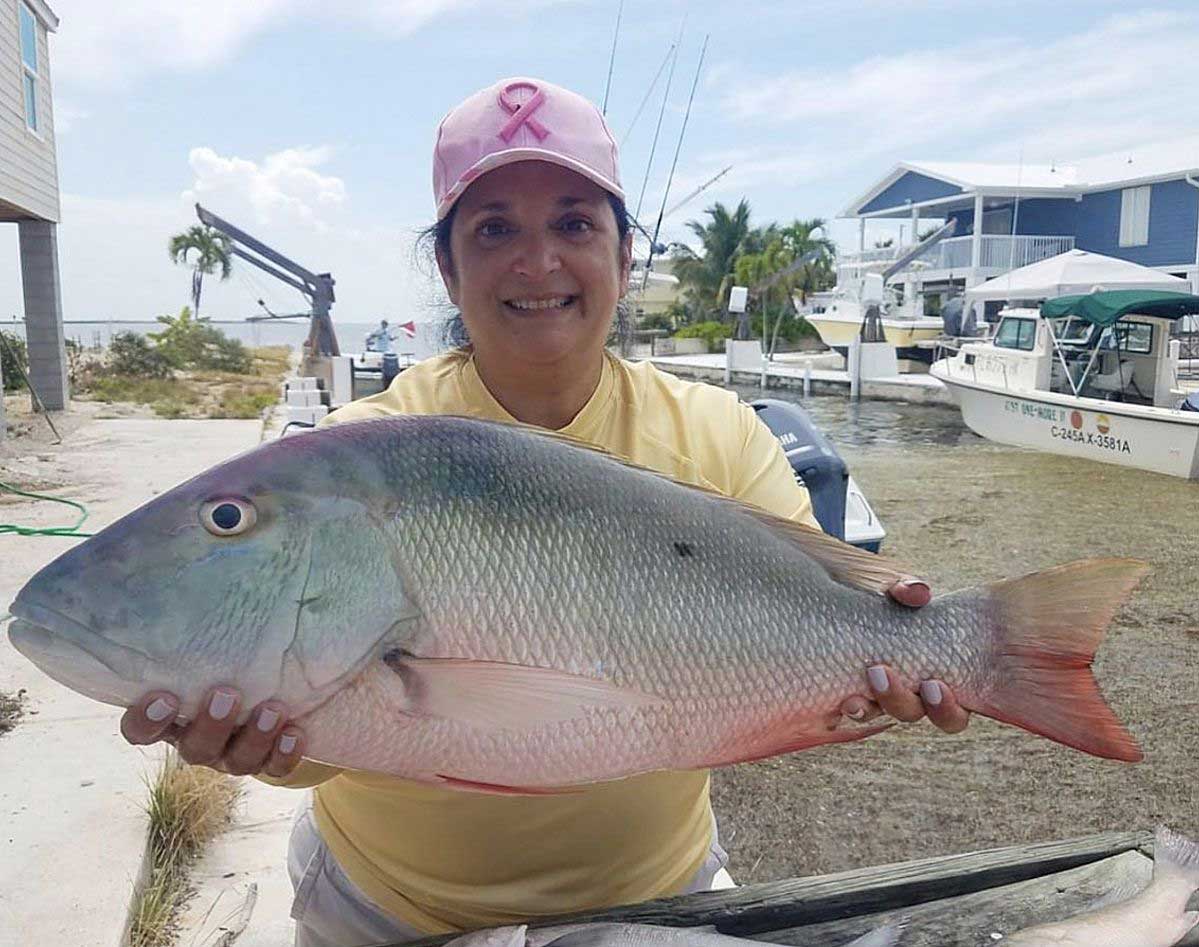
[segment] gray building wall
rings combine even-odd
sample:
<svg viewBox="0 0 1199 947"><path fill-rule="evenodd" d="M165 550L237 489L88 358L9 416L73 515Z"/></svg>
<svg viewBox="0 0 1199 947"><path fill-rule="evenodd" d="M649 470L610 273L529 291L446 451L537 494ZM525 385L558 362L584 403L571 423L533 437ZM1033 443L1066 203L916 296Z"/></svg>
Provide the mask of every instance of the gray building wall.
<svg viewBox="0 0 1199 947"><path fill-rule="evenodd" d="M0 0L0 202L12 205L27 216L56 222L60 220L60 211L47 32L43 23L37 21L37 104L39 127L36 134L26 126L24 101L23 68L21 61L18 10L21 0ZM0 210L0 219L14 219L14 214Z"/></svg>

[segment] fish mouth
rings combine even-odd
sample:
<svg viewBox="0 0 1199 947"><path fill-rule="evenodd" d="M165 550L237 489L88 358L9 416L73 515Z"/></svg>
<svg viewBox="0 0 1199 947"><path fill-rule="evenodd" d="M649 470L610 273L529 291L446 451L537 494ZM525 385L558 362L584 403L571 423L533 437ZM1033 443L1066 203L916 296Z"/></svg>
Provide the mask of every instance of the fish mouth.
<svg viewBox="0 0 1199 947"><path fill-rule="evenodd" d="M112 641L82 622L51 607L17 600L9 609L13 620L8 629L9 639L15 649L53 679L76 691L106 703L127 706L137 699L151 661L144 653Z"/></svg>

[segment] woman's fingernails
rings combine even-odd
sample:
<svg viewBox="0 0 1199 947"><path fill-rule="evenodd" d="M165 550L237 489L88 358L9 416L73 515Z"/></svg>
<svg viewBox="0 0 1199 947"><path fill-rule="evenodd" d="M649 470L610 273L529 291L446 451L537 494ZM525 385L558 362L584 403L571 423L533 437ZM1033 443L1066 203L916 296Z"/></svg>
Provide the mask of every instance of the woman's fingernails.
<svg viewBox="0 0 1199 947"><path fill-rule="evenodd" d="M285 755L292 753L296 749L297 740L295 736L291 734L284 734L280 739L278 744L279 752Z"/></svg>
<svg viewBox="0 0 1199 947"><path fill-rule="evenodd" d="M875 666L868 669L868 680L873 690L878 694L883 694L887 692L889 688L889 680L886 669L881 666Z"/></svg>
<svg viewBox="0 0 1199 947"><path fill-rule="evenodd" d="M940 683L933 681L923 681L920 686L920 691L923 702L927 705L932 706L937 706L941 704L943 697L943 693Z"/></svg>
<svg viewBox="0 0 1199 947"><path fill-rule="evenodd" d="M209 710L209 715L216 720L223 720L232 710L236 700L236 696L230 692L218 690L213 695L210 701Z"/></svg>
<svg viewBox="0 0 1199 947"><path fill-rule="evenodd" d="M150 703L145 710L146 717L153 722L157 723L162 721L176 712L176 708L173 703L164 698L159 697Z"/></svg>
<svg viewBox="0 0 1199 947"><path fill-rule="evenodd" d="M260 731L266 733L272 731L279 722L280 716L277 711L271 708L264 708L260 713L258 717L257 726Z"/></svg>

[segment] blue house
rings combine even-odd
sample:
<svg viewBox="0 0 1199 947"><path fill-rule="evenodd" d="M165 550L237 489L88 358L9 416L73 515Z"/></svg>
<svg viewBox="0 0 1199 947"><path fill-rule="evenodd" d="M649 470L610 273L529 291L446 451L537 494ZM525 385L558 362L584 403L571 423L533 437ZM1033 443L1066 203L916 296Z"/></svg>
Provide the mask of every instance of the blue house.
<svg viewBox="0 0 1199 947"><path fill-rule="evenodd" d="M1069 166L998 165L975 163L902 162L847 207L840 216L860 220L858 250L838 254L839 275L843 283L896 257L908 247L867 248L865 227L870 219L909 219L904 242L910 246L918 234L948 220L956 221L955 235L930 248L890 280L904 286L904 299L952 294L1021 266L1076 248L1132 261L1189 279L1199 293L1199 142L1103 157Z"/></svg>

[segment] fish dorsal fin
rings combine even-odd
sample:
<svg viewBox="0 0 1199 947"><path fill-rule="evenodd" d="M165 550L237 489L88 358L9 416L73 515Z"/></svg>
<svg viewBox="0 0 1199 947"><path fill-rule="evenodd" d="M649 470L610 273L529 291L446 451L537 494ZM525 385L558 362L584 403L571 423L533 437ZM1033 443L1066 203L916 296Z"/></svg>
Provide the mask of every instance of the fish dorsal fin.
<svg viewBox="0 0 1199 947"><path fill-rule="evenodd" d="M883 595L894 585L910 575L889 559L859 549L806 524L782 518L740 501L726 499L785 539L797 546L805 555L819 563L834 580L851 587Z"/></svg>
<svg viewBox="0 0 1199 947"><path fill-rule="evenodd" d="M696 491L734 508L757 521L796 546L806 555L820 564L835 581L856 589L882 594L910 574L893 562L876 554L866 552L843 542L811 526L778 516L742 500L730 497L712 488L682 481L669 475L643 466L574 436L518 422L485 421L477 418L470 418L477 423L504 425L516 428L526 433L600 455L615 463L669 481L683 489Z"/></svg>

